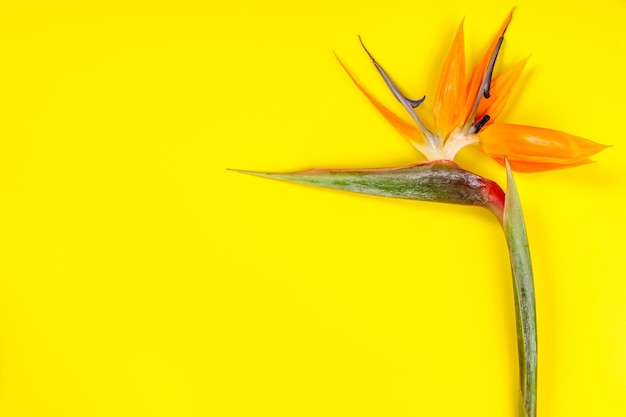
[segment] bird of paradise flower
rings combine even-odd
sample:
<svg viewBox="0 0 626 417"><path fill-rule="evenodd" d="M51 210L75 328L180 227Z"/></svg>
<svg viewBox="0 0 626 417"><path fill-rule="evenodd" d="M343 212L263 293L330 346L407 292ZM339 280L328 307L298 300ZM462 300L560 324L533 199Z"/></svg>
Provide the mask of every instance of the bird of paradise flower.
<svg viewBox="0 0 626 417"><path fill-rule="evenodd" d="M586 139L566 133L544 128L496 122L502 111L528 59L522 61L492 79L495 64L512 16L511 11L479 63L466 80L463 22L459 27L441 72L433 108L434 130L427 128L415 110L425 99L411 100L404 95L381 66L361 43L392 93L408 112L414 121L415 126L408 123L384 106L366 91L340 60L341 64L356 85L383 116L421 153L429 160L453 160L460 149L470 145L478 145L484 153L503 164L505 155L514 171L535 172L577 166L591 162L588 158L607 147Z"/></svg>
<svg viewBox="0 0 626 417"><path fill-rule="evenodd" d="M339 61L352 80L374 106L427 160L412 165L392 168L351 170L341 169L316 169L290 173L268 173L234 170L243 173L304 184L379 196L479 206L486 208L494 214L502 226L508 245L514 288L520 384L519 417L536 417L537 375L537 333L533 275L527 236L518 193L511 171L534 172L578 166L591 162L589 157L606 148L606 146L566 133L549 129L496 122L502 111L525 65L526 59L493 78L494 67L513 13L511 10L483 57L470 76L466 80L463 23L459 26L439 79L433 112L434 130L428 129L415 110L426 99L413 100L404 95L360 40L363 47L394 96L408 112L415 124L408 123L383 105L365 90L343 63ZM455 156L463 147L477 145L483 152L505 166L507 173L506 194L497 183L463 169L454 162Z"/></svg>

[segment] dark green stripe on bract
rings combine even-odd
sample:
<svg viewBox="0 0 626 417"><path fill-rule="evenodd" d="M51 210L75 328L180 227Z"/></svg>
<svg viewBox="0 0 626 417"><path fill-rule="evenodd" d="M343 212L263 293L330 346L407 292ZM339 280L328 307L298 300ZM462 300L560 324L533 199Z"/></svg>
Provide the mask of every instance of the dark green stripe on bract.
<svg viewBox="0 0 626 417"><path fill-rule="evenodd" d="M243 173L286 181L302 184L372 195L386 197L469 205L487 206L488 200L486 185L492 182L468 171L462 169L452 162L446 161L438 161L397 168L381 169L343 170L310 170L291 173L263 173L247 171L236 171Z"/></svg>

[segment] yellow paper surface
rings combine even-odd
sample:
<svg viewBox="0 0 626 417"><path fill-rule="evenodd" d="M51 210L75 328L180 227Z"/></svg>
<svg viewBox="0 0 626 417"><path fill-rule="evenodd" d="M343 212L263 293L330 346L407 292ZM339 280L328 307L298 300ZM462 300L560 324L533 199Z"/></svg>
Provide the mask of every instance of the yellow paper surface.
<svg viewBox="0 0 626 417"><path fill-rule="evenodd" d="M268 1L4 1L0 8L0 414L5 417L38 416L516 416L518 391L513 296L505 241L496 219L482 209L378 198L281 183L227 172L226 168L285 171L316 167L381 167L413 163L420 157L378 114L354 86L333 57L334 50L374 96L402 114L359 45L357 33L408 95L428 98L420 112L429 124L438 74L459 22L465 17L467 60L475 63L513 4L490 1L320 1L314 2ZM595 157L596 164L558 172L516 175L526 218L535 272L539 337L538 416L626 415L626 280L624 203L626 143L623 133L626 62L624 56L626 5L623 1L556 3L520 0L501 55L499 70L533 55L502 120L562 130L613 146ZM472 149L461 153L459 163L504 184L504 169Z"/></svg>

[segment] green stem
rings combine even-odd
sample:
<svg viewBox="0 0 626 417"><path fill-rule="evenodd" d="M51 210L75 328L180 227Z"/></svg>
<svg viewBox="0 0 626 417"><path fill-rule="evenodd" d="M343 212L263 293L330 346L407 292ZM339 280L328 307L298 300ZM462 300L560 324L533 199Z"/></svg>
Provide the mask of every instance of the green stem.
<svg viewBox="0 0 626 417"><path fill-rule="evenodd" d="M535 298L532 268L527 235L518 192L507 160L507 175L508 179L503 219L503 227L509 250L513 279L517 333L520 386L520 417L536 417L537 375L537 336Z"/></svg>
<svg viewBox="0 0 626 417"><path fill-rule="evenodd" d="M394 168L350 170L341 169L329 170L316 169L291 173L266 173L246 171L237 171L247 174L304 184L378 196L480 206L489 209L498 219L502 225L509 249L514 288L516 317L521 398L520 403L520 417L536 417L537 345L535 302L532 269L525 226L518 193L507 161L508 184L506 196L500 187L494 182L462 169L455 162L442 160Z"/></svg>

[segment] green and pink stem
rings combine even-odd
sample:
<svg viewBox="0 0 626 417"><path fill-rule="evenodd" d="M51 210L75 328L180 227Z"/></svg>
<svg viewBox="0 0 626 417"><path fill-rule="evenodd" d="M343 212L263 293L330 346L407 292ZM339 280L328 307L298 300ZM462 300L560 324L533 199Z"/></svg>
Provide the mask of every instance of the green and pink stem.
<svg viewBox="0 0 626 417"><path fill-rule="evenodd" d="M452 161L440 160L393 168L348 170L344 169L316 169L290 173L267 173L237 170L234 171L251 175L315 186L378 196L484 207L493 213L503 228L508 246L513 279L516 319L520 385L520 417L536 417L537 352L536 312L532 268L525 225L518 193L510 168L507 161L507 189L506 194L498 184L488 179L463 169Z"/></svg>

